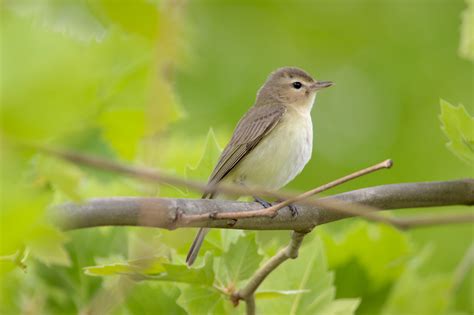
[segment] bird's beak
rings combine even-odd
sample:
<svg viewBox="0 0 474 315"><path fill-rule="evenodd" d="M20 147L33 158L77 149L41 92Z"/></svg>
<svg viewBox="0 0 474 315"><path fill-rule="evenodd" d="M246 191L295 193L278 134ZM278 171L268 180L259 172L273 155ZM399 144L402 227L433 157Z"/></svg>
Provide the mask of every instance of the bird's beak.
<svg viewBox="0 0 474 315"><path fill-rule="evenodd" d="M316 91L329 87L333 85L333 82L329 81L317 81L311 85L311 90Z"/></svg>

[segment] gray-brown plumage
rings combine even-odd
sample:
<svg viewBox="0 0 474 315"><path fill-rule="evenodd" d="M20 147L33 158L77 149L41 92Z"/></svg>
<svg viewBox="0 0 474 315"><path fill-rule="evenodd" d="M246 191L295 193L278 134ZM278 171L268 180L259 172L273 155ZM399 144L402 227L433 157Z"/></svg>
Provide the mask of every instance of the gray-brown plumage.
<svg viewBox="0 0 474 315"><path fill-rule="evenodd" d="M300 69L292 67L285 67L272 73L257 94L257 98L255 103L242 118L237 125L230 141L223 151L209 179L209 183L211 187L222 181L226 181L252 187L256 186L269 189L279 189L288 183L300 172L311 157L312 145L312 125L310 113L317 91L323 88L331 86L332 82L316 81L308 74ZM190 265L195 261L200 247L209 229L202 228L195 239L188 254L186 261ZM202 198L215 198L215 193L205 193Z"/></svg>

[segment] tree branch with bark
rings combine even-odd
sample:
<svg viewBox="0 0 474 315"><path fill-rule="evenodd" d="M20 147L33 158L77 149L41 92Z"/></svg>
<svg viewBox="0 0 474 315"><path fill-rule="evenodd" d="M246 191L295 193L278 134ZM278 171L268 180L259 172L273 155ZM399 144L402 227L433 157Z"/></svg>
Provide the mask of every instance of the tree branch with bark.
<svg viewBox="0 0 474 315"><path fill-rule="evenodd" d="M76 153L44 148L40 150L74 163L119 173L142 180L183 186L203 192L216 191L244 195L270 196L286 201L274 203L270 208L262 209L260 203L223 200L168 198L118 197L91 199L81 203L69 203L56 206L49 210L49 214L53 221L60 227L67 230L103 226L143 226L170 229L193 227L202 227L253 230L294 230L289 245L281 250L258 269L243 288L230 294L231 301L236 305L241 299L246 302L247 314L255 314L256 310L254 293L267 276L286 260L296 258L305 235L316 226L355 216L359 216L369 220L385 223L401 229L438 225L468 223L474 222L474 213L471 211L456 213L403 217L382 215L377 211L399 209L474 204L474 179L464 179L448 181L390 184L360 189L317 199L308 199L309 197L350 180L384 168L389 168L392 164L390 160L382 162L301 194L293 194L244 188L236 185L221 185L210 187L202 183L182 179L149 169L129 166L99 158ZM294 216L285 207L291 204L297 205L298 216Z"/></svg>

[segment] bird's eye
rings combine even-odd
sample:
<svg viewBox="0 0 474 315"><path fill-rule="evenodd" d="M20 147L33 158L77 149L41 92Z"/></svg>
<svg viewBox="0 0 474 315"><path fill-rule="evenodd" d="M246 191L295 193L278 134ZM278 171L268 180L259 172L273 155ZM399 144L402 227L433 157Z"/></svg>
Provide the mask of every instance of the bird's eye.
<svg viewBox="0 0 474 315"><path fill-rule="evenodd" d="M302 83L300 82L293 82L292 85L295 89L300 89L302 87Z"/></svg>

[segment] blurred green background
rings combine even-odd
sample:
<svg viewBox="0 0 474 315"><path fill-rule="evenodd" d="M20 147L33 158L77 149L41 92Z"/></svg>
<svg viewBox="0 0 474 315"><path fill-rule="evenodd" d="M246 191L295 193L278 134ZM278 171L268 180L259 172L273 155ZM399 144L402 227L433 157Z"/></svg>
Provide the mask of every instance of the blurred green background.
<svg viewBox="0 0 474 315"><path fill-rule="evenodd" d="M389 183L456 179L474 176L474 170L446 148L447 140L440 126L440 98L454 104L464 104L470 114L474 113L474 70L472 61L460 55L460 46L471 37L474 5L460 0L274 1L164 1L65 0L1 1L1 217L2 293L0 311L6 314L73 314L82 312L127 314L186 313L191 314L245 312L242 305L236 309L211 285L198 285L179 280L134 283L125 276L96 277L85 274L83 267L122 262L151 255L182 267L182 259L196 232L184 230L170 232L135 228L106 228L60 233L42 216L47 205L93 197L133 195L144 196L195 197L199 194L175 188L141 183L116 175L78 167L16 146L22 142L67 148L137 165L145 165L195 179L206 180L221 147L225 145L237 121L253 103L257 91L271 71L283 66L300 66L318 79L335 81L335 86L319 94L313 112L315 143L314 156L303 172L287 188L301 192L390 157L395 167L340 186L329 193ZM256 301L261 313L366 314L473 314L473 270L455 286L455 271L474 238L472 225L444 226L403 232L353 219L318 228L306 242L320 249L317 254L286 263L285 271L271 276L263 288L283 290L310 289L310 293L273 294L271 300ZM206 245L217 258L214 262L215 284L229 286L220 266L227 266L229 246L251 242L255 259L246 263L254 267L288 241L287 231L240 234L214 231ZM309 264L314 264L314 283L304 285L296 279L282 279L282 275L296 273ZM467 210L461 206L428 210L432 213ZM218 301L210 306L195 302L202 298ZM427 213L423 210L404 210L402 214ZM249 275L243 275L231 284L244 283ZM461 14L470 5L463 22Z"/></svg>

